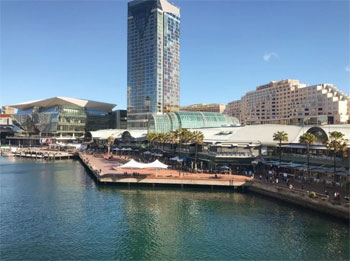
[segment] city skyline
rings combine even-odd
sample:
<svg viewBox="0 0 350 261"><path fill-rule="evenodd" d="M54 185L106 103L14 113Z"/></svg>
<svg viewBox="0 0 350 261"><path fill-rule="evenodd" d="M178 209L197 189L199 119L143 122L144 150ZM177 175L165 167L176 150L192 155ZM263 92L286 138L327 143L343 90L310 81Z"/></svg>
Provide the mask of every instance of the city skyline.
<svg viewBox="0 0 350 261"><path fill-rule="evenodd" d="M265 3L216 2L175 1L175 5L180 7L183 24L181 34L181 105L200 103L226 103L239 99L248 91L254 90L259 85L288 78L297 79L310 85L322 83L330 83L349 94L349 3L345 1L333 3L327 1L288 3L273 2ZM1 105L10 104L53 96L66 96L80 98L101 100L118 104L117 108L126 108L126 11L127 2L52 2L2 2L1 15L2 40L1 51L2 55L1 70ZM226 95L218 95L217 90L222 90ZM202 4L201 12L194 12ZM291 17L285 16L285 12L293 14ZM17 89L22 92L13 93Z"/></svg>

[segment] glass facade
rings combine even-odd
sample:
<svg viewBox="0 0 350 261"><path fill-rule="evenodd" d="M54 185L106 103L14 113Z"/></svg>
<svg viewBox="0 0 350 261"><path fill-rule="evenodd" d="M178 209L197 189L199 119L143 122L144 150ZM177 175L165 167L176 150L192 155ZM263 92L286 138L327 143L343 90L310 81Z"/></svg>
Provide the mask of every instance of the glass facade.
<svg viewBox="0 0 350 261"><path fill-rule="evenodd" d="M180 102L179 98L180 86L180 16L179 9L164 0L136 0L128 3L128 49L127 60L128 58L127 94L128 128L138 129L147 128L147 122L152 113L164 113L178 110Z"/></svg>
<svg viewBox="0 0 350 261"><path fill-rule="evenodd" d="M16 124L29 134L39 134L42 136L51 137L55 136L64 137L76 137L83 136L86 131L92 131L102 129L107 129L111 127L112 119L112 115L110 112L101 110L93 109L72 105L58 105L48 108L43 108L35 107L31 109L23 111L19 109L17 113L13 115Z"/></svg>
<svg viewBox="0 0 350 261"><path fill-rule="evenodd" d="M179 128L201 128L216 127L231 126L235 126L239 125L239 121L235 118L223 114L211 112L200 112L182 111L174 112L162 115L153 114L149 121L148 128L148 132L169 132L174 131Z"/></svg>

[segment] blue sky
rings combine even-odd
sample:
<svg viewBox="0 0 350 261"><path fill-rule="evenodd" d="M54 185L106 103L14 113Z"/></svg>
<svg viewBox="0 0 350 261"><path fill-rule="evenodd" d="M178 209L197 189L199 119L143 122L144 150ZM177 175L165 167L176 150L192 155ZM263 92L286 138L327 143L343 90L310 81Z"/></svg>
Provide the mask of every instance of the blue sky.
<svg viewBox="0 0 350 261"><path fill-rule="evenodd" d="M248 91L273 80L294 78L308 84L332 83L346 93L350 93L350 34L349 1L184 1L172 1L181 8L181 105L218 102L223 103L238 99ZM126 87L127 1L7 1L1 0L1 96L0 105L11 104L32 100L60 96L90 99L118 104L117 108L126 108Z"/></svg>

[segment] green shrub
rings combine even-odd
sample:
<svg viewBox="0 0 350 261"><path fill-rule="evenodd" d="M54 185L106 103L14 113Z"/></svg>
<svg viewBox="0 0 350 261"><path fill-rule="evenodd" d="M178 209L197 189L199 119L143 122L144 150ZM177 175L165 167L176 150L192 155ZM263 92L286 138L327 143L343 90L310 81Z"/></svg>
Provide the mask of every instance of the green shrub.
<svg viewBox="0 0 350 261"><path fill-rule="evenodd" d="M313 191L309 193L309 196L312 198L316 198L317 197L316 192L313 192Z"/></svg>

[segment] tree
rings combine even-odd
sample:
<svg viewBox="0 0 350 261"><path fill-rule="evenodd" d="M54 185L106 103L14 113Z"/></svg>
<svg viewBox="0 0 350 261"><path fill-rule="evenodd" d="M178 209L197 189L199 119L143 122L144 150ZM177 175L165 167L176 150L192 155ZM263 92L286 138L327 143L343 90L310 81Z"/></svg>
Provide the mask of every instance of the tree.
<svg viewBox="0 0 350 261"><path fill-rule="evenodd" d="M166 134L165 132L164 138L164 142L167 144L171 144L172 142L172 138L173 140L172 135L173 137L172 133L168 132ZM164 150L164 145L163 147L163 152Z"/></svg>
<svg viewBox="0 0 350 261"><path fill-rule="evenodd" d="M181 157L182 144L190 141L191 139L191 132L186 129L178 128L180 129L178 129L174 131L174 135L175 139L174 139L177 144L179 144L179 155L180 159ZM179 175L180 173L180 168L179 170Z"/></svg>
<svg viewBox="0 0 350 261"><path fill-rule="evenodd" d="M153 132L149 132L148 134L147 132L146 139L147 140L149 144L153 144L157 139L157 134Z"/></svg>
<svg viewBox="0 0 350 261"><path fill-rule="evenodd" d="M279 160L281 164L282 152L282 142L287 142L288 140L288 134L286 132L282 131L277 131L277 132L273 134L273 139L274 141L278 141L279 143Z"/></svg>
<svg viewBox="0 0 350 261"><path fill-rule="evenodd" d="M329 133L329 139L326 143L326 145L328 150L333 152L334 168L334 175L336 171L336 157L338 152L345 152L347 146L345 141L344 138L345 135L343 133L336 131L334 131Z"/></svg>
<svg viewBox="0 0 350 261"><path fill-rule="evenodd" d="M192 134L192 142L195 143L195 171L197 171L197 160L198 148L198 144L203 144L204 138L204 136L202 132L200 131L193 131Z"/></svg>
<svg viewBox="0 0 350 261"><path fill-rule="evenodd" d="M172 144L174 151L174 155L175 153L175 145L177 142L177 138L175 132L170 132L169 135L169 143Z"/></svg>
<svg viewBox="0 0 350 261"><path fill-rule="evenodd" d="M164 149L164 145L167 141L167 138L166 133L159 133L157 136L158 143L159 142L162 146L163 151Z"/></svg>
<svg viewBox="0 0 350 261"><path fill-rule="evenodd" d="M174 130L175 143L179 144L180 149L179 154L181 154L182 142L183 144L186 130L181 128Z"/></svg>
<svg viewBox="0 0 350 261"><path fill-rule="evenodd" d="M110 147L114 144L115 138L113 136L109 136L107 140L108 144L108 157L110 154Z"/></svg>
<svg viewBox="0 0 350 261"><path fill-rule="evenodd" d="M305 144L307 149L307 162L308 174L309 174L310 156L310 145L316 142L317 139L316 136L310 133L305 133L299 137L299 141L301 144Z"/></svg>

